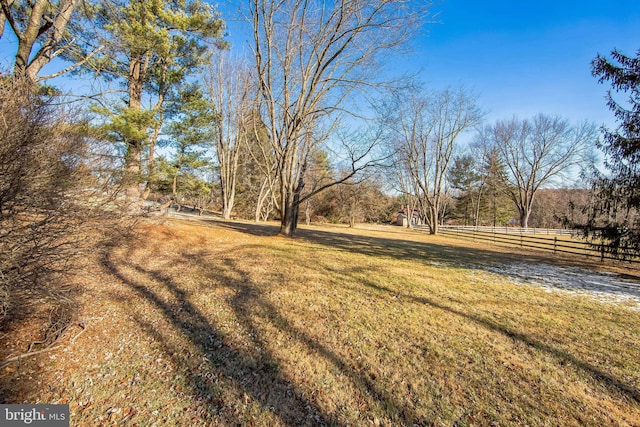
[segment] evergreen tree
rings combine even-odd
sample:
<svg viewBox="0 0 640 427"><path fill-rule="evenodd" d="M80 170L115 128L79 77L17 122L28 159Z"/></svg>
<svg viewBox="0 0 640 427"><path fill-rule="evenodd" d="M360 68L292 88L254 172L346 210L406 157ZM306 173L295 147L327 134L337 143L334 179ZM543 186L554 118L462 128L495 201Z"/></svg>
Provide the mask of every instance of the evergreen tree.
<svg viewBox="0 0 640 427"><path fill-rule="evenodd" d="M189 189L197 188L199 196L202 185L198 184L203 174L203 169L213 164L207 156L208 152L213 145L214 130L213 125L216 119L216 115L211 108L211 104L204 98L202 90L195 84L187 84L179 93L179 102L175 103L176 109L169 112L172 120L168 128L170 139L164 143L175 149L168 164L172 177L172 195L175 202L179 203L183 197L179 197L179 186Z"/></svg>
<svg viewBox="0 0 640 427"><path fill-rule="evenodd" d="M95 5L89 5L83 9L94 26L84 32L84 43L81 48L67 54L67 59L84 58L99 45L104 46L103 50L84 63L86 69L105 79L121 83L126 95L110 105L106 104L97 110L106 117L104 129L109 139L123 148L124 163L123 172L123 184L128 200L135 208L142 195L140 185L143 180L143 152L151 148L163 120L163 101L173 88L179 87L198 66L206 61L206 42L219 40L224 30L224 23L207 3L199 0L103 0Z"/></svg>
<svg viewBox="0 0 640 427"><path fill-rule="evenodd" d="M603 239L607 244L607 250L614 255L624 257L627 248L638 254L640 250L640 217L638 213L640 206L640 48L634 57L627 56L616 50L611 53L611 59L598 55L592 63L592 73L601 83L609 82L614 93L622 93L627 96L626 105L617 100L610 89L607 104L613 112L618 122L618 127L612 130L602 127L603 139L597 144L606 155L605 166L612 173L608 175L596 173L594 184L596 195L590 214L590 219L584 228L586 236L591 239Z"/></svg>
<svg viewBox="0 0 640 427"><path fill-rule="evenodd" d="M462 218L463 225L477 225L476 205L480 198L483 187L480 174L476 171L475 158L471 155L466 155L458 156L454 159L454 163L449 173L449 180L454 190L457 190L455 212L457 216Z"/></svg>
<svg viewBox="0 0 640 427"><path fill-rule="evenodd" d="M504 225L512 219L514 215L514 211L513 204L508 196L508 182L506 178L506 167L501 160L498 150L494 148L485 153L484 163L482 167L482 173L484 184L486 197L483 198L481 205L481 215L484 220L483 223L494 227Z"/></svg>

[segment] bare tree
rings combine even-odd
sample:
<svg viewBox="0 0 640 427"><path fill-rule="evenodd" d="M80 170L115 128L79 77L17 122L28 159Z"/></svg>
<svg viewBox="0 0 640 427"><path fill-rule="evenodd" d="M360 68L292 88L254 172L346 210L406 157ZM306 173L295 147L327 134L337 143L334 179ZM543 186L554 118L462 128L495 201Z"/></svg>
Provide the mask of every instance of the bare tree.
<svg viewBox="0 0 640 427"><path fill-rule="evenodd" d="M413 213L417 211L419 204L414 189L412 177L407 168L406 163L401 151L395 145L396 141L391 136L389 139L394 141L391 145L390 149L394 151L391 157L391 163L390 167L386 169L385 178L393 190L401 195L400 199L402 202L401 210L407 212L408 218L412 218ZM411 228L413 224L409 219L406 224L406 228Z"/></svg>
<svg viewBox="0 0 640 427"><path fill-rule="evenodd" d="M463 89L447 90L426 96L413 93L407 96L398 111L395 140L397 155L401 168L409 174L411 186L429 226L431 234L436 234L447 196L447 176L460 134L479 124L482 119L482 113L476 105L475 97Z"/></svg>
<svg viewBox="0 0 640 427"><path fill-rule="evenodd" d="M529 218L529 222L533 227L554 228L561 228L565 219L574 223L581 222L585 224L589 217L582 211L581 206L586 206L593 194L590 190L577 188L564 188L550 189L541 189L538 194L536 200Z"/></svg>
<svg viewBox="0 0 640 427"><path fill-rule="evenodd" d="M222 203L222 215L224 219L229 219L234 205L238 169L241 149L247 145L253 131L250 118L254 110L254 103L255 97L252 92L251 75L248 66L239 60L232 58L228 52L221 52L212 62L206 77L209 95L217 116L215 121L216 135L215 148L219 169L220 186Z"/></svg>
<svg viewBox="0 0 640 427"><path fill-rule="evenodd" d="M267 220L273 212L278 210L277 201L274 196L277 176L276 169L275 157L264 126L256 110L253 110L245 124L249 132L242 139L245 145L240 148L236 181L236 195L234 204L236 213L245 218L254 218L256 222Z"/></svg>
<svg viewBox="0 0 640 427"><path fill-rule="evenodd" d="M278 190L280 202L281 234L291 236L296 229L298 208L304 199L338 182L330 183L305 196L301 196L304 186L304 173L308 165L310 152L333 132L337 116L346 109L348 101L373 83L373 76L381 74L378 68L374 73L372 68L380 58L391 50L402 45L418 27L427 9L424 4L405 0L374 0L352 1L252 0L250 10L253 27L253 50L262 107L261 111L277 161ZM371 164L371 147L346 150L350 173L340 178L342 183Z"/></svg>
<svg viewBox="0 0 640 427"><path fill-rule="evenodd" d="M498 151L507 171L505 178L508 185L504 186L519 212L520 226L526 228L537 191L547 185L552 184L553 180L570 172L584 161L590 147L595 146L597 135L595 124L584 122L572 127L567 120L557 116L549 116L540 114L529 120L514 119L503 121L499 121L489 129L493 145Z"/></svg>
<svg viewBox="0 0 640 427"><path fill-rule="evenodd" d="M364 223L387 222L391 220L393 212L398 207L393 205L396 201L382 192L379 182L374 178L363 181L357 182L352 182L348 181L334 187L328 192L331 197L330 204L334 218L353 227L358 223Z"/></svg>

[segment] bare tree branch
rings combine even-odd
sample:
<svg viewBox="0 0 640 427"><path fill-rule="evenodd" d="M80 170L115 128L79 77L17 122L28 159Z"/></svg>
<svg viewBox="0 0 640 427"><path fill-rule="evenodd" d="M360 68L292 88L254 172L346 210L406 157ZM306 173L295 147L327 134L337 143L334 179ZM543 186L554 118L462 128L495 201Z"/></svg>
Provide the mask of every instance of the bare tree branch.
<svg viewBox="0 0 640 427"><path fill-rule="evenodd" d="M90 53L90 54L80 61L65 68L55 73L44 76L37 77L35 81L39 82L55 78L68 73L72 71L77 68L81 67L83 65L88 61L95 55L104 49L104 46L99 46Z"/></svg>
<svg viewBox="0 0 640 427"><path fill-rule="evenodd" d="M528 227L528 219L538 190L551 183L553 179L560 176L582 162L590 146L594 146L597 138L595 125L586 122L572 127L567 120L560 117L540 114L529 120L512 119L498 122L492 127L488 128L491 135L491 142L498 151L509 172L506 178L509 184L506 188L520 215L520 226Z"/></svg>
<svg viewBox="0 0 640 427"><path fill-rule="evenodd" d="M252 0L250 9L254 32L253 49L264 122L276 157L280 202L281 234L292 235L295 231L299 204L311 196L301 196L304 185L304 172L308 166L309 156L314 147L326 140L326 136L318 135L318 127L330 122L341 112L350 110L344 105L372 85L380 70L372 71L382 56L403 45L412 33L419 28L428 6L402 0L370 0L354 2L306 1L284 0L280 1Z"/></svg>

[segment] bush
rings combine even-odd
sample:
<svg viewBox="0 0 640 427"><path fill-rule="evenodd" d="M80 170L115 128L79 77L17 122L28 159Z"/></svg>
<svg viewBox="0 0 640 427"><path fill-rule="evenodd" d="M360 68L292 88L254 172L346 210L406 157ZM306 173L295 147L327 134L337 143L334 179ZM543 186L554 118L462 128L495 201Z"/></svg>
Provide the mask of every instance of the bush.
<svg viewBox="0 0 640 427"><path fill-rule="evenodd" d="M37 95L31 85L12 79L5 79L0 82L0 197L0 313L0 331L5 330L12 321L26 318L45 306L59 318L70 319L77 306L74 299L76 291L67 281L75 270L76 263L84 253L95 245L100 236L98 223L110 215L104 206L109 194L101 185L98 175L92 173L87 125L71 120L71 112L53 103L54 98Z"/></svg>

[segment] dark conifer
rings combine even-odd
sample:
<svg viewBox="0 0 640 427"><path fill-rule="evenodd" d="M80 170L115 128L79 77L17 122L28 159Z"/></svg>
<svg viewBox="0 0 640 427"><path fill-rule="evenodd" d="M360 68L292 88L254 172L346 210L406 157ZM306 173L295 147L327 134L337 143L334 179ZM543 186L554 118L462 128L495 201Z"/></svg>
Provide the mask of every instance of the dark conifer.
<svg viewBox="0 0 640 427"><path fill-rule="evenodd" d="M599 55L592 62L592 73L601 83L608 82L612 86L607 96L607 104L617 118L618 126L614 129L602 128L603 138L598 144L606 156L605 165L609 174L595 173L594 186L596 196L591 207L590 220L585 229L586 236L593 240L602 238L607 245L605 249L615 255L624 258L631 253L640 254L640 217L639 213L640 203L640 49L634 57L627 56L615 49L609 58Z"/></svg>

